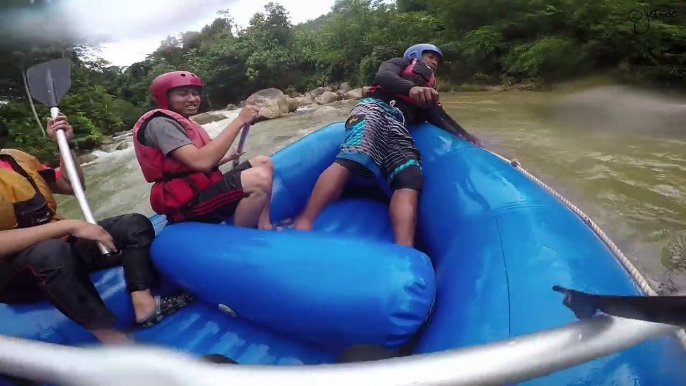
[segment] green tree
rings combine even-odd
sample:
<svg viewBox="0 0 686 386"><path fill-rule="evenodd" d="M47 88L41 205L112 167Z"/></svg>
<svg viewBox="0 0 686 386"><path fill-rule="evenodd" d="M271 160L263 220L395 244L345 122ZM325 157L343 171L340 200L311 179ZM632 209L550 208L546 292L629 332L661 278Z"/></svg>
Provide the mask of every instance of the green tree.
<svg viewBox="0 0 686 386"><path fill-rule="evenodd" d="M321 86L345 81L357 86L369 85L381 61L401 55L408 46L418 43L434 43L443 49L444 59L438 73L442 85L448 91L453 83L497 83L530 82L543 84L601 72L636 81L683 86L686 82L686 10L665 0L534 0L398 0L393 4L380 0L337 0L328 14L294 26L285 7L271 2L252 17L245 28L239 28L227 10L219 11L216 18L198 31L187 31L168 37L143 60L126 67L118 67L99 59L95 50L69 26L44 22L46 12L53 12L60 0L10 0L0 3L0 100L10 102L0 105L0 116L10 128L11 138L17 145L48 154L49 149L36 126L48 112L41 105L32 113L22 77L23 71L32 64L66 55L72 59L73 86L61 105L74 125L80 148L85 149L96 147L102 135L130 128L144 110L154 107L149 88L153 78L167 71L189 70L198 74L205 83L206 108L218 108L228 103L237 103L259 89L272 87L303 92ZM649 26L646 12L656 9L677 11L674 17L651 17ZM628 18L632 10L643 12L642 18L635 23Z"/></svg>

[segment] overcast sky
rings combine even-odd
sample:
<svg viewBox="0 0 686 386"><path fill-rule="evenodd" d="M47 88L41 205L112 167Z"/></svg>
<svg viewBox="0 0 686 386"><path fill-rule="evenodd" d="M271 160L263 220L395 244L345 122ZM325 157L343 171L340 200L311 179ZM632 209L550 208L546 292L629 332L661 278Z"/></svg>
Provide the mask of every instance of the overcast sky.
<svg viewBox="0 0 686 386"><path fill-rule="evenodd" d="M264 10L264 6L271 0L201 0L196 2L185 0L67 0L62 3L68 8L70 16L80 24L78 28L96 34L110 35L112 42L101 45L102 52L100 56L116 65L125 66L144 59L146 55L155 50L168 35L176 36L180 33L191 30L198 31L217 17L216 12L223 9L228 9L237 24L245 26L253 14ZM275 0L289 11L293 24L303 22L329 12L335 0Z"/></svg>

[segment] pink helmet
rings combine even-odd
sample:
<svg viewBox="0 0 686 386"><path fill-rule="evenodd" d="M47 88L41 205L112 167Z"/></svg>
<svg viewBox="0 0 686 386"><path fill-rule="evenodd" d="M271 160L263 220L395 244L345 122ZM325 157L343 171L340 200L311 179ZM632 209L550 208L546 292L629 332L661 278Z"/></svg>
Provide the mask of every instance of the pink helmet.
<svg viewBox="0 0 686 386"><path fill-rule="evenodd" d="M204 85L198 76L188 71L176 71L163 74L155 78L151 84L151 93L159 108L165 109L169 109L169 104L167 94L169 90L179 87L188 86L203 87Z"/></svg>

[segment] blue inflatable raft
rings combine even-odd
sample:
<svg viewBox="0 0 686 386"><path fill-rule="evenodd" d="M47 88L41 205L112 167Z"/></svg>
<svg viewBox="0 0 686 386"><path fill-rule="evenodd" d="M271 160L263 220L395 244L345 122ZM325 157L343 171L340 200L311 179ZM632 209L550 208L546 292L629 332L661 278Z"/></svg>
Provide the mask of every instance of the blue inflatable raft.
<svg viewBox="0 0 686 386"><path fill-rule="evenodd" d="M137 341L174 348L193 355L222 354L242 364L285 365L333 363L344 346L365 342L390 348L408 347L416 354L475 346L565 325L577 321L573 313L562 305L562 296L550 289L555 285L596 293L623 295L642 294L635 282L598 236L579 217L549 193L497 156L453 137L427 123L411 130L423 157L424 189L420 199L417 250L394 245L385 195L348 194L327 208L316 220L313 232L272 232L237 228L232 226L190 223L167 226L164 217L152 216L158 236L153 246L153 259L165 282L162 293L179 286L195 294L198 299L152 328L139 330L134 334ZM686 353L672 336L664 336L599 359L526 382L530 385L681 385L686 377ZM273 155L275 178L271 208L273 221L292 217L302 209L320 173L331 164L345 135L342 122L318 130ZM74 346L94 343L94 338L45 302L28 306L0 305L0 334ZM133 312L124 286L121 268L97 272L91 276L107 306L121 318L121 328L133 325Z"/></svg>

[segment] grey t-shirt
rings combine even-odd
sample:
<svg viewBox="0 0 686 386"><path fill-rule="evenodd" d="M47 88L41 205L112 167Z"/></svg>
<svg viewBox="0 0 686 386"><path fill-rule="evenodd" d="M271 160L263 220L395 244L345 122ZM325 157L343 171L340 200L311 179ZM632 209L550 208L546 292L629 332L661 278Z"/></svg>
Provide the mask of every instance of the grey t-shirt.
<svg viewBox="0 0 686 386"><path fill-rule="evenodd" d="M183 146L193 144L182 126L177 122L169 118L159 116L150 120L144 130L144 145L161 150L166 156L172 151Z"/></svg>

